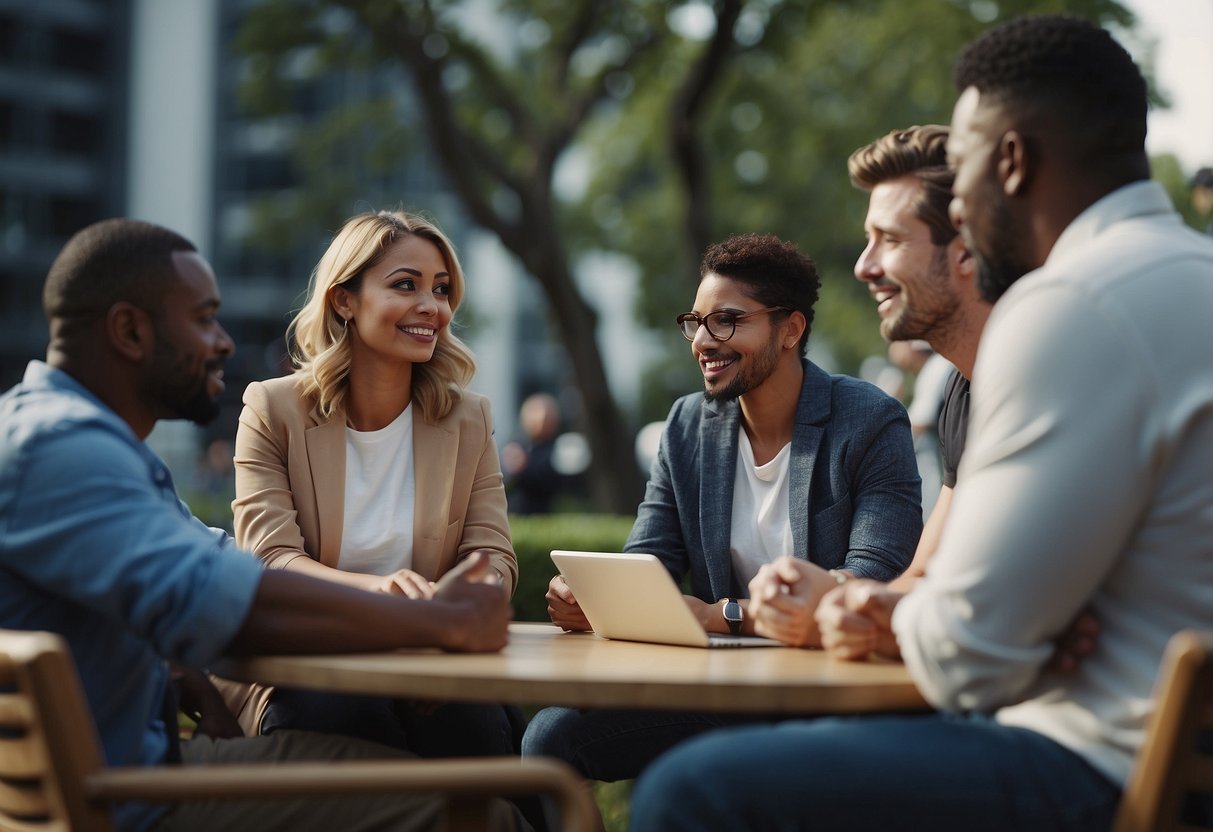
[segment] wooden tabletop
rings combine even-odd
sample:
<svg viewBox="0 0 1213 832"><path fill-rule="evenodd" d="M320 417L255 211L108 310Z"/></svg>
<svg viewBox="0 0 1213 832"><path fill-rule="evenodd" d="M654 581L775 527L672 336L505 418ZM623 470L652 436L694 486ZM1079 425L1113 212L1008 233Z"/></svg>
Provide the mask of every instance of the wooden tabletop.
<svg viewBox="0 0 1213 832"><path fill-rule="evenodd" d="M551 624L512 623L510 644L499 654L456 654L430 650L404 650L384 653L318 656L278 656L223 660L212 668L217 674L230 678L299 688L456 701L490 701L580 707L699 709L742 712L843 713L926 708L925 703L902 664L884 661L850 662L832 659L820 651L789 648L697 648L607 640L588 633L564 633Z"/></svg>

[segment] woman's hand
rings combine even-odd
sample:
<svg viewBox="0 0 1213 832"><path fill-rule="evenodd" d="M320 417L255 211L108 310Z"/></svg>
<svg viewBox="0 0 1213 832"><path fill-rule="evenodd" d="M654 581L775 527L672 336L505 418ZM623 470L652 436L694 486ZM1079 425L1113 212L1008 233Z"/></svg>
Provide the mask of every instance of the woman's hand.
<svg viewBox="0 0 1213 832"><path fill-rule="evenodd" d="M412 599L427 600L433 597L436 584L410 569L402 569L385 576L367 576L371 579L367 588L373 591L389 594L403 595Z"/></svg>

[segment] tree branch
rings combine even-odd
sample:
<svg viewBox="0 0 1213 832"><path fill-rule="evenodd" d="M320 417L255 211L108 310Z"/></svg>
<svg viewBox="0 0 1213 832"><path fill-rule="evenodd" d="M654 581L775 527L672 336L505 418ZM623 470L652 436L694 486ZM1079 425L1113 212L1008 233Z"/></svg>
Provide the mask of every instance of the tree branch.
<svg viewBox="0 0 1213 832"><path fill-rule="evenodd" d="M711 242L711 220L712 216L710 183L703 152L697 137L699 120L710 92L722 76L735 45L733 30L744 4L744 0L719 0L716 4L716 30L707 46L688 74L671 107L670 132L671 147L675 165L684 182L687 195L687 210L684 232L690 262L696 262Z"/></svg>
<svg viewBox="0 0 1213 832"><path fill-rule="evenodd" d="M520 226L506 219L492 206L487 189L477 180L482 176L519 194L523 185L494 154L459 124L451 99L442 83L442 62L428 57L424 51L420 33L432 29L432 15L426 3L423 25L413 27L407 11L400 9L386 19L368 20L365 4L352 0L338 0L364 27L379 49L394 56L410 69L426 117L425 124L433 151L449 177L452 185L476 222L497 234L507 244L520 236Z"/></svg>

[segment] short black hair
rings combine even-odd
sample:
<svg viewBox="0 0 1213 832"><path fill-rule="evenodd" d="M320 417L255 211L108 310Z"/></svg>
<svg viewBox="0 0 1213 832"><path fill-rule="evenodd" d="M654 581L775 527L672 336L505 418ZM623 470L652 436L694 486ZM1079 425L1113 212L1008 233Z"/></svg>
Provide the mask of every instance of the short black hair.
<svg viewBox="0 0 1213 832"><path fill-rule="evenodd" d="M1144 153L1148 99L1147 83L1128 52L1104 29L1089 21L1066 15L1041 15L1015 18L984 33L965 48L957 62L954 79L959 92L972 87L1009 107L1042 107L1080 143L1083 151L1098 154Z"/></svg>
<svg viewBox="0 0 1213 832"><path fill-rule="evenodd" d="M769 234L750 233L731 237L708 248L700 264L700 280L711 272L746 284L751 290L753 297L765 307L781 306L801 312L806 320L806 328L800 339L800 352L805 353L814 315L813 308L818 298L820 279L814 261L798 249L796 245Z"/></svg>
<svg viewBox="0 0 1213 832"><path fill-rule="evenodd" d="M124 301L132 303L154 315L158 313L164 291L170 284L168 278L176 275L171 256L176 251L194 252L196 248L190 241L173 231L151 223L130 219L118 218L99 221L79 231L68 241L49 269L43 290L43 310L48 320L63 320L83 325L101 319L115 303Z"/></svg>

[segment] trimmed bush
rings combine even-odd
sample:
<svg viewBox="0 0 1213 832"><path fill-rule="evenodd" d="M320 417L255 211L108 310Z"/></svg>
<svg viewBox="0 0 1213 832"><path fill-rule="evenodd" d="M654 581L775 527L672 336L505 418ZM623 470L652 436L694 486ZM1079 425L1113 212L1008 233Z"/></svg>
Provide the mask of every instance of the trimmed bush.
<svg viewBox="0 0 1213 832"><path fill-rule="evenodd" d="M516 515L509 518L514 549L518 558L519 578L513 601L515 621L549 621L545 596L549 582L557 572L549 553L554 549L615 552L621 551L634 521L632 516L593 514L549 514L545 515Z"/></svg>

